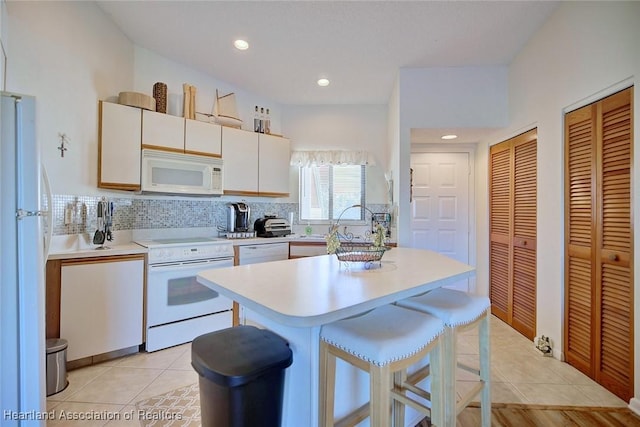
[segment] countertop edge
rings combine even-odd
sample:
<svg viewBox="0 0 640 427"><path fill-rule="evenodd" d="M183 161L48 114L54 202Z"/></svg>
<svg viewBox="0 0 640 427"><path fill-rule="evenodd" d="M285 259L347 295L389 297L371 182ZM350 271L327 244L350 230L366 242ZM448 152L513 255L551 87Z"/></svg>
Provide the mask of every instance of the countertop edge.
<svg viewBox="0 0 640 427"><path fill-rule="evenodd" d="M104 257L127 255L145 254L148 252L147 248L141 246L134 243L128 243L130 244L112 245L106 245L108 249L88 248L68 251L50 252L47 258L48 261L53 260L59 260L81 258Z"/></svg>
<svg viewBox="0 0 640 427"><path fill-rule="evenodd" d="M197 281L255 312L271 319L283 325L293 327L315 327L360 314L385 304L389 304L407 298L450 284L465 278L471 277L475 269L464 272L391 295L376 299L369 300L356 305L321 314L307 316L293 315L280 312L256 302L249 298L232 291L198 274Z"/></svg>
<svg viewBox="0 0 640 427"><path fill-rule="evenodd" d="M112 256L140 254L146 254L148 249L132 241L124 244L105 245L111 249L100 250L96 249L98 247L85 247L84 243L81 248L50 251L46 260L54 260L80 258ZM317 245L327 243L323 237L313 236L309 237L298 235L289 235L280 237L259 237L239 239L225 239L225 241L230 242L235 246L263 245L277 243L291 243L302 244L307 243ZM66 237L64 236L53 236L56 237ZM396 242L388 242L392 244Z"/></svg>
<svg viewBox="0 0 640 427"><path fill-rule="evenodd" d="M227 241L232 241L234 246L256 245L274 243L301 243L326 244L326 238L319 236L315 236L306 237L308 236L293 234L295 235L291 235L280 237L259 237L249 238L227 239ZM354 242L364 242L367 240L361 239L355 239ZM386 243L395 244L396 240L390 240Z"/></svg>

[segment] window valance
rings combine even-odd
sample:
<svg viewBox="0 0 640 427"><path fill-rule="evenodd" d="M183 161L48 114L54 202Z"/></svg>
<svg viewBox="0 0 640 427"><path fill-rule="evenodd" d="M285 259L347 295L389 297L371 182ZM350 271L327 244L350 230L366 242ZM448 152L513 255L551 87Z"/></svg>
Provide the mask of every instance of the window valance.
<svg viewBox="0 0 640 427"><path fill-rule="evenodd" d="M332 150L328 151L292 151L290 164L296 166L311 166L334 165L371 165L376 164L367 151L349 151Z"/></svg>

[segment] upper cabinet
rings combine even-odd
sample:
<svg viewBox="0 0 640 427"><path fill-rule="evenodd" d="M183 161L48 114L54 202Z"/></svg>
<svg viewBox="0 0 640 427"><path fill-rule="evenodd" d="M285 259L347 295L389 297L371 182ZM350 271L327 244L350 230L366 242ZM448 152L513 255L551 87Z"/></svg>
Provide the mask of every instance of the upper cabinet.
<svg viewBox="0 0 640 427"><path fill-rule="evenodd" d="M118 104L100 101L99 106L98 175L98 187L103 188L126 190L140 190L141 139L142 125L142 113L139 108L131 107Z"/></svg>
<svg viewBox="0 0 640 427"><path fill-rule="evenodd" d="M227 127L223 127L222 134L222 152L224 163L224 194L235 195L275 197L289 197L289 177L290 143L288 139L276 136L256 133Z"/></svg>
<svg viewBox="0 0 640 427"><path fill-rule="evenodd" d="M290 141L282 137L257 133L169 115L113 103L100 101L98 187L103 188L140 191L141 182L141 149L146 148L214 157L222 157L224 164L223 182L224 194L248 196L289 197Z"/></svg>
<svg viewBox="0 0 640 427"><path fill-rule="evenodd" d="M254 196L258 195L258 134L233 128L223 127L222 132L222 156L224 163L224 171L223 182L224 194Z"/></svg>
<svg viewBox="0 0 640 427"><path fill-rule="evenodd" d="M184 152L184 138L185 120L184 118L146 110L143 110L142 123L142 144L143 148L149 148L165 150L177 152Z"/></svg>
<svg viewBox="0 0 640 427"><path fill-rule="evenodd" d="M142 126L142 147L175 152L217 157L221 157L221 125L187 119L162 113L144 110Z"/></svg>
<svg viewBox="0 0 640 427"><path fill-rule="evenodd" d="M207 155L217 157L221 157L222 151L222 130L220 125L193 120L185 119L185 128L184 149L185 153L201 155Z"/></svg>
<svg viewBox="0 0 640 427"><path fill-rule="evenodd" d="M261 196L280 197L289 197L290 140L288 139L271 135L263 134L259 134L258 155L259 162L258 173L258 191Z"/></svg>

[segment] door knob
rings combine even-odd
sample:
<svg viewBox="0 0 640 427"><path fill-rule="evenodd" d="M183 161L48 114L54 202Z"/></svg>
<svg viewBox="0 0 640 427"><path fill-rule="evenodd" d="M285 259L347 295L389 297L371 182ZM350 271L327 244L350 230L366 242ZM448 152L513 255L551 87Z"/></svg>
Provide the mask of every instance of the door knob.
<svg viewBox="0 0 640 427"><path fill-rule="evenodd" d="M618 261L619 258L617 254L610 254L608 257L609 260L612 261Z"/></svg>

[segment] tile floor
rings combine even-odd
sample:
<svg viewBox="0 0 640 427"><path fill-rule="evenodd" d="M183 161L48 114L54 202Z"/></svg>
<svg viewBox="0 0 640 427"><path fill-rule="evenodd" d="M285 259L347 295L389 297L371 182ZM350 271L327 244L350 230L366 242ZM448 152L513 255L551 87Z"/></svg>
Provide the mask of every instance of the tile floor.
<svg viewBox="0 0 640 427"><path fill-rule="evenodd" d="M190 343L153 353L141 353L69 372L69 386L62 392L47 398L47 410L54 410L58 417L47 424L51 426L140 426L136 402L197 382L197 376L190 364ZM560 405L627 407L627 404L570 366L555 359L541 356L533 347L532 343L498 319L492 318L491 326L492 344L492 398L493 402ZM478 355L477 335L470 331L459 338L459 351L468 363L477 365ZM75 414L93 414L93 418L117 418L112 414L120 414L117 420L81 420L59 419L60 413ZM470 383L465 381L465 372L460 372L458 390L464 390Z"/></svg>

